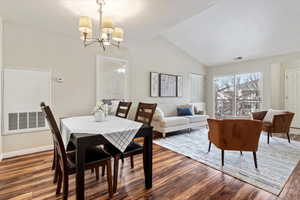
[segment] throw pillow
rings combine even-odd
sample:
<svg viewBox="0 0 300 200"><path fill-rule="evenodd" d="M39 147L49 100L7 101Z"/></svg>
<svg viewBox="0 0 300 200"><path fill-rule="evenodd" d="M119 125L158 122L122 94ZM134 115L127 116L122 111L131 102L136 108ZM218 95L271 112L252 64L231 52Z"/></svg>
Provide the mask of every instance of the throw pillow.
<svg viewBox="0 0 300 200"><path fill-rule="evenodd" d="M194 105L192 104L183 104L185 105L180 105L176 107L179 108L187 108L191 109L192 115L194 115L195 114L194 109Z"/></svg>
<svg viewBox="0 0 300 200"><path fill-rule="evenodd" d="M192 108L177 108L177 112L178 116L189 116L193 115L192 110Z"/></svg>
<svg viewBox="0 0 300 200"><path fill-rule="evenodd" d="M164 112L158 107L157 107L153 116L153 120L160 121L162 121L164 117Z"/></svg>
<svg viewBox="0 0 300 200"><path fill-rule="evenodd" d="M272 123L273 121L274 114L275 115L282 114L288 111L282 110L277 110L269 109L267 112L267 113L263 120L264 122L268 122Z"/></svg>
<svg viewBox="0 0 300 200"><path fill-rule="evenodd" d="M199 107L196 105L194 107L194 113L198 115L204 115L204 111Z"/></svg>
<svg viewBox="0 0 300 200"><path fill-rule="evenodd" d="M198 115L204 115L204 111L200 110L195 110L195 114Z"/></svg>

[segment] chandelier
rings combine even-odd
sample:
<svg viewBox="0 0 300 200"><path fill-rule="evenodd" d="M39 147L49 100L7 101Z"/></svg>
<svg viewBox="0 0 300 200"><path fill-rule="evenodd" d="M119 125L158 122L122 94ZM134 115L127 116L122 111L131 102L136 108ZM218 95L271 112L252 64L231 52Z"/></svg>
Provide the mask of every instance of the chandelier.
<svg viewBox="0 0 300 200"><path fill-rule="evenodd" d="M98 3L99 9L99 31L97 36L93 38L92 27L92 18L88 16L80 16L79 24L80 38L83 42L84 47L86 47L95 43L98 43L103 48L104 52L106 48L108 46L114 46L119 48L120 44L123 40L124 36L124 32L122 28L116 27L114 25L111 18L103 16L103 7L105 4L105 0L96 0L97 5Z"/></svg>

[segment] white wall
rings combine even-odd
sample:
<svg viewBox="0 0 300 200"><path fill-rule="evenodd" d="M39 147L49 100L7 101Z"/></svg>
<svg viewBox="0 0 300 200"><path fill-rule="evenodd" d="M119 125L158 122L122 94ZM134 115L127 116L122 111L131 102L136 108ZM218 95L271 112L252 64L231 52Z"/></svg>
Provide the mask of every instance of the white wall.
<svg viewBox="0 0 300 200"><path fill-rule="evenodd" d="M212 67L208 67L207 86L207 96L206 100L207 102L208 112L212 117L214 112L213 85L213 77L216 76L228 74L238 73L259 72L263 72L263 98L264 100L263 109L273 108L276 109L280 109L284 108L284 75L285 69L291 67L300 66L300 53L293 53L285 55L271 57L248 61L241 62Z"/></svg>
<svg viewBox="0 0 300 200"><path fill-rule="evenodd" d="M132 44L129 48L131 59L131 76L130 74L131 80L131 98L135 101L146 101L160 103L171 103L190 102L190 73L205 74L206 72L206 67L202 65L194 59L161 37L158 37L150 41L142 42L138 44ZM150 72L155 72L171 74L178 75L182 75L184 79L183 88L183 97L161 98L156 98L150 97Z"/></svg>
<svg viewBox="0 0 300 200"><path fill-rule="evenodd" d="M64 83L53 83L52 106L54 113L57 118L66 116L75 115L89 114L95 103L95 68L96 55L100 53L99 47L91 47L84 49L81 43L78 39L69 38L63 34L49 33L35 28L12 23L13 22L4 22L4 67L37 67L51 69L55 76L60 76L64 78ZM149 92L150 84L149 77L150 71L155 71L174 74L184 75L185 79L184 87L190 87L187 79L189 72L198 73L205 73L205 68L193 59L182 52L172 45L160 37L148 42L143 42L130 46L130 51L126 48L107 50L103 55L125 59L129 61L130 71L130 93L133 101L166 102L189 101L189 89L184 90L184 98L149 98ZM3 149L6 154L11 152L38 147L51 145L51 138L49 132L34 132L31 133L3 136Z"/></svg>
<svg viewBox="0 0 300 200"><path fill-rule="evenodd" d="M2 133L1 135L2 129L2 105L1 107L2 103L2 88L1 90L2 86L2 20L0 17L0 160L1 162L3 149L2 144Z"/></svg>
<svg viewBox="0 0 300 200"><path fill-rule="evenodd" d="M89 114L95 103L95 55L99 52L92 48L83 49L81 41L74 39L70 39L62 34L48 33L42 30L9 22L4 21L4 58L3 56L4 67L46 68L52 70L54 76L60 76L64 78L64 83L60 84L55 82L53 83L52 106L54 113L57 118L66 116L84 114ZM51 145L51 137L48 131L46 132L37 132L3 136L3 149L5 153L38 147ZM121 49L118 53L108 52L119 57L125 56L121 54L127 50Z"/></svg>
<svg viewBox="0 0 300 200"><path fill-rule="evenodd" d="M173 108L177 104L183 104L191 102L190 87L190 73L206 74L206 67L201 64L166 40L161 37L157 37L150 41L146 41L135 44L129 45L130 57L130 93L131 99L134 103L128 117L133 118L135 113L136 107L138 102L143 102L158 103L158 107L162 104L174 104ZM150 97L150 72L155 72L179 75L183 76L183 97Z"/></svg>
<svg viewBox="0 0 300 200"><path fill-rule="evenodd" d="M191 75L190 73L190 82L191 86L190 91L192 93L191 96L191 101L194 102L204 102L205 100L205 95L204 91L205 87L204 88L205 82L205 76L197 74L192 73ZM200 84L202 86L204 86L199 89Z"/></svg>

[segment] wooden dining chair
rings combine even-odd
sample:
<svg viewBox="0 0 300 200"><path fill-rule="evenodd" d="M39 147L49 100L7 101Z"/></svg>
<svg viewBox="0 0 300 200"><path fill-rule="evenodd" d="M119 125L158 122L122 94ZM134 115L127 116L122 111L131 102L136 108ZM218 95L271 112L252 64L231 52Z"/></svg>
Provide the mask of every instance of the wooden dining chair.
<svg viewBox="0 0 300 200"><path fill-rule="evenodd" d="M116 116L119 117L124 118L126 119L130 110L132 103L133 102L119 102L118 107L116 112Z"/></svg>
<svg viewBox="0 0 300 200"><path fill-rule="evenodd" d="M125 118L126 119L130 110L132 103L133 102L124 102L120 101L118 105L117 110L115 116L122 118ZM105 172L105 168L106 167L102 168L102 176L104 176ZM106 151L110 151L108 149L112 148L110 147L105 147ZM124 162L124 158L125 157L121 156L122 162ZM113 151L117 151L116 149ZM120 154L122 153L120 152L119 152Z"/></svg>
<svg viewBox="0 0 300 200"><path fill-rule="evenodd" d="M119 117L124 118L126 119L130 110L130 108L132 104L132 102L124 102L120 101L118 105L117 111L116 112L116 116ZM121 156L121 159L124 164L124 158L125 157Z"/></svg>
<svg viewBox="0 0 300 200"><path fill-rule="evenodd" d="M150 126L157 106L157 104L141 103L139 103L135 117L135 121L140 122L142 123Z"/></svg>
<svg viewBox="0 0 300 200"><path fill-rule="evenodd" d="M53 153L53 157L52 168L50 169L55 170L55 174L54 176L53 183L57 183L57 180L58 176L57 172L56 168L57 169L56 165L60 163L57 162L57 151L55 147L54 148ZM69 152L74 151L76 150L75 146L71 143L70 142L67 146L66 152L71 151ZM93 174L96 170L96 176L99 176L99 169L93 170L95 169L91 169L91 170ZM60 120L64 118L60 118L59 120ZM53 143L54 145L54 140ZM61 131L61 128L60 129Z"/></svg>
<svg viewBox="0 0 300 200"><path fill-rule="evenodd" d="M69 175L76 173L76 167L75 162L76 156L75 151L67 152L65 149L62 138L54 117L51 110L49 106L47 106L42 102L40 106L43 113L46 118L53 137L54 147L56 150L56 169L58 176L56 194L60 194L62 184L63 182L63 199L66 200L68 197ZM106 166L107 170L107 177L109 196L112 197L113 193L112 182L111 159L110 155L102 150L96 147L92 147L87 149L85 157L85 169L97 169L98 172L99 167L103 167ZM96 173L96 178L99 179L99 174Z"/></svg>
<svg viewBox="0 0 300 200"><path fill-rule="evenodd" d="M134 161L133 156L138 154L142 154L143 152L143 146L133 141L128 145L128 146L125 151L121 153L115 148L111 148L115 150L115 152L111 154L114 155L114 170L113 191L116 192L117 188L118 171L119 167L119 159L122 158L130 157L131 161L131 168L134 168ZM157 105L158 104L139 103L136 114L135 119L135 121L139 122L143 122L142 123L150 126L152 121L153 116L155 112Z"/></svg>

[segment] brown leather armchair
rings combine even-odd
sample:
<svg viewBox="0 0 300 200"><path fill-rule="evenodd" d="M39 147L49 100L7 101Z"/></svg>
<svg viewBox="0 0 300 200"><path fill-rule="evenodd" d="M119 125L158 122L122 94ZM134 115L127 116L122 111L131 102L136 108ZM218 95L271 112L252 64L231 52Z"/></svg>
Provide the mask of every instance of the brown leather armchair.
<svg viewBox="0 0 300 200"><path fill-rule="evenodd" d="M257 168L257 164L256 153L263 124L261 121L257 120L235 119L223 119L225 120L208 119L209 131L208 135L209 143L209 147L208 151L210 151L211 143L212 143L216 146L221 149L222 163L222 167L224 164L224 150L245 151L249 151L253 152L254 160L255 167Z"/></svg>
<svg viewBox="0 0 300 200"><path fill-rule="evenodd" d="M263 131L267 132L268 134L268 143L269 145L270 135L272 138L272 133L286 133L288 140L289 144L290 143L290 139L289 132L292 121L295 114L291 112L284 112L286 113L275 115L274 114L273 121L271 122L263 122ZM267 111L263 111L259 112L256 112L252 113L252 115L253 119L263 121L267 113Z"/></svg>

